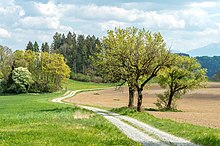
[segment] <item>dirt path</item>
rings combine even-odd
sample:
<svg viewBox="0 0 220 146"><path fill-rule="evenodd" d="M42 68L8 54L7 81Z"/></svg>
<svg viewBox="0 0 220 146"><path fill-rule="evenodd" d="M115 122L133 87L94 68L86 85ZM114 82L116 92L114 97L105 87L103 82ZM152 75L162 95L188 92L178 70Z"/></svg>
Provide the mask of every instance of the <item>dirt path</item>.
<svg viewBox="0 0 220 146"><path fill-rule="evenodd" d="M176 137L167 133L163 132L144 123L132 118L114 113L104 110L97 108L86 106L79 106L81 107L88 110L92 111L102 116L112 123L113 124L120 130L130 138L133 140L138 142L145 146L166 146L170 145L183 146L196 146L196 145L188 141L181 138ZM52 100L52 102L63 103L62 100L74 96L77 92L81 91L79 90L77 91L69 91L62 97L57 98Z"/></svg>
<svg viewBox="0 0 220 146"><path fill-rule="evenodd" d="M178 122L187 123L209 127L214 128L220 128L220 83L209 83L207 88L197 90L190 92L183 96L183 98L177 101L177 105L178 109L184 112L168 112L150 111L146 111L157 118L170 119L174 120ZM108 89L102 90L97 91L85 92L78 94L72 98L65 99L65 102L70 102L81 105L86 105L100 107L100 106L105 107L114 108L119 107L123 107L128 105L128 88L123 87L119 90L115 90L115 88ZM160 94L164 92L156 83L143 92L143 103L142 108L157 108L154 103L157 102L157 94ZM135 97L135 106L137 99L137 94Z"/></svg>

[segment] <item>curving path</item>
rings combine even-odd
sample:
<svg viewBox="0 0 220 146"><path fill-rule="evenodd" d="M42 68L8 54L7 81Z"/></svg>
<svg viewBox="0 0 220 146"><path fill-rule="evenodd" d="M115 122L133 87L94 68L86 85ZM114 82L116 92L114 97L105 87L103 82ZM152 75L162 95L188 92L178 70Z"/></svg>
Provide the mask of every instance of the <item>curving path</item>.
<svg viewBox="0 0 220 146"><path fill-rule="evenodd" d="M112 123L113 124L120 130L130 138L135 141L140 143L145 146L166 146L170 145L181 146L199 146L186 140L172 135L159 130L135 119L130 117L124 116L104 110L97 108L86 106L79 106L81 107L88 110L92 111L102 116ZM52 100L52 102L63 103L62 100L73 96L78 92L80 92L83 90L77 90L75 91L67 91L63 96Z"/></svg>

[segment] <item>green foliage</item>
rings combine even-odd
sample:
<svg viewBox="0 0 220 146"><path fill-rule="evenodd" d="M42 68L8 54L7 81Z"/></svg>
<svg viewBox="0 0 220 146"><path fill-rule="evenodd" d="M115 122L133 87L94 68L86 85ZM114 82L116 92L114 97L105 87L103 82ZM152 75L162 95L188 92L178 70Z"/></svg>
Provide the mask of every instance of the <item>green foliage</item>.
<svg viewBox="0 0 220 146"><path fill-rule="evenodd" d="M79 73L77 75L76 73L72 79L79 81L87 82L91 82L91 77L90 76Z"/></svg>
<svg viewBox="0 0 220 146"><path fill-rule="evenodd" d="M129 87L134 87L138 92L139 97L138 100L138 111L142 103L142 92L145 85L152 79L156 76L160 69L170 64L170 53L166 50L166 45L163 38L160 33L152 33L143 29L139 29L132 27L131 28L110 30L107 36L103 37L102 47L101 52L97 54L97 59L94 59L94 65L100 70L100 74L104 75L104 79L114 82L127 82Z"/></svg>
<svg viewBox="0 0 220 146"><path fill-rule="evenodd" d="M63 83L67 81L69 79L70 69L66 64L62 55L54 53L50 54L46 52L42 52L41 55L40 77L39 79L43 84L46 83L47 87L48 88L45 88L50 90L47 92L51 92L57 90L61 88Z"/></svg>
<svg viewBox="0 0 220 146"><path fill-rule="evenodd" d="M173 100L174 98L174 100L179 98L186 93L191 90L196 89L203 87L205 87L205 82L207 81L206 70L201 68L201 65L193 58L182 56L177 55L173 55L172 65L166 68L165 68L160 72L158 77L160 86L164 88L169 90L165 91L164 95L159 95L159 99L157 103L155 104L160 108L164 108L169 110L171 109L175 109L175 103L172 104Z"/></svg>
<svg viewBox="0 0 220 146"><path fill-rule="evenodd" d="M39 46L37 42L35 40L33 47L33 51L35 52L39 52Z"/></svg>
<svg viewBox="0 0 220 146"><path fill-rule="evenodd" d="M41 50L43 52L48 52L49 54L49 48L50 50L48 43L46 42L44 43L42 43Z"/></svg>
<svg viewBox="0 0 220 146"><path fill-rule="evenodd" d="M33 51L34 49L33 43L30 41L29 41L26 47L26 50L30 50Z"/></svg>
<svg viewBox="0 0 220 146"><path fill-rule="evenodd" d="M211 57L205 56L201 56L203 57L196 57L196 58L200 64L201 64L202 68L206 68L207 70L207 75L209 78L210 79L218 72L220 71L220 56L215 56Z"/></svg>
<svg viewBox="0 0 220 146"><path fill-rule="evenodd" d="M0 79L2 79L7 80L7 79L9 75L11 70L12 58L12 50L7 47L4 47L0 45Z"/></svg>
<svg viewBox="0 0 220 146"><path fill-rule="evenodd" d="M179 123L171 120L165 119L156 118L146 112L126 112L130 110L127 108L118 108L120 109L115 109L112 111L119 113L119 114L123 114L137 119L141 121L154 127L169 133L189 140L197 144L198 144L206 146L219 146L220 140L220 129L209 128L201 126L192 125L192 124L183 123Z"/></svg>
<svg viewBox="0 0 220 146"><path fill-rule="evenodd" d="M70 69L66 64L63 56L59 54L53 53L49 54L48 52L44 52L40 53L29 50L24 51L20 50L18 50L13 53L13 62L12 66L13 68L22 67L28 68L28 69L32 75L34 82L31 87L30 90L32 92L52 92L62 88L63 83L67 81L69 78ZM11 88L8 86L7 86L7 87Z"/></svg>
<svg viewBox="0 0 220 146"><path fill-rule="evenodd" d="M84 74L88 74L89 70L93 70L93 68L91 65L91 61L90 57L93 56L94 56L95 53L99 52L99 47L96 46L99 46L101 44L98 38L89 35L85 37L84 35L78 35L78 36L73 32L74 33L69 32L67 35L56 32L54 36L53 37L53 42L51 46L51 52L53 52L61 54L64 56L67 62L67 64L75 74L80 73Z"/></svg>
<svg viewBox="0 0 220 146"><path fill-rule="evenodd" d="M29 90L31 83L32 85L33 80L32 79L31 74L28 70L27 68L19 67L17 68L15 68L12 73L13 84L11 86L9 90L12 92L21 93L29 92L27 91Z"/></svg>

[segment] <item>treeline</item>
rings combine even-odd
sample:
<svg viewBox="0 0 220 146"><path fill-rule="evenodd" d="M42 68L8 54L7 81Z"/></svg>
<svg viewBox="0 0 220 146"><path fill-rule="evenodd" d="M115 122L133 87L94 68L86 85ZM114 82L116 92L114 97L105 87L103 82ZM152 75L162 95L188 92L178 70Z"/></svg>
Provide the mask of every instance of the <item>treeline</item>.
<svg viewBox="0 0 220 146"><path fill-rule="evenodd" d="M216 78L220 75L217 74L220 74L220 56L215 56L211 57L207 56L202 56L198 57L195 57L200 64L201 64L202 68L206 68L207 70L207 75L209 79L216 81L220 81L220 78ZM178 55L183 56L188 56L188 57L191 55L184 53L177 53Z"/></svg>
<svg viewBox="0 0 220 146"><path fill-rule="evenodd" d="M61 89L64 82L69 79L70 69L66 64L63 55L54 53L42 52L41 53L30 50L22 51L24 50L17 50L13 53L9 48L0 46L0 92L11 93L37 92L52 92Z"/></svg>
<svg viewBox="0 0 220 146"><path fill-rule="evenodd" d="M73 31L73 33L69 32L67 35L56 32L53 37L53 41L50 45L46 42L42 44L40 50L38 43L35 41L34 43L30 42L27 45L26 50L31 50L36 52L43 51L41 52L55 53L62 54L66 60L67 64L71 69L72 73L76 74L75 75L75 76L80 73L85 75L89 75L93 74L94 70L92 66L91 57L92 57L101 50L99 50L101 43L98 37L87 35L88 36L80 35L76 35Z"/></svg>
<svg viewBox="0 0 220 146"><path fill-rule="evenodd" d="M201 56L203 57L196 57L196 58L201 65L202 67L207 69L207 75L209 78L210 79L214 79L214 77L220 70L220 56L215 56L211 57L205 56Z"/></svg>

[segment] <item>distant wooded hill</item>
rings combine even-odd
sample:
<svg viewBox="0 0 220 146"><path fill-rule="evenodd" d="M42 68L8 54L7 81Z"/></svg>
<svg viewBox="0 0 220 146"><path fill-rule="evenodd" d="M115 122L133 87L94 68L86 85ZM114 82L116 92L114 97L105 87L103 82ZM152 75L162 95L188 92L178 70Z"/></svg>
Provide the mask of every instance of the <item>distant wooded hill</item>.
<svg viewBox="0 0 220 146"><path fill-rule="evenodd" d="M203 68L207 68L207 76L210 78L214 77L212 76L214 75L220 71L220 56L215 56L211 57L205 56L201 56L203 57L197 57L195 58L199 61Z"/></svg>
<svg viewBox="0 0 220 146"><path fill-rule="evenodd" d="M216 74L219 72L220 72L220 56L215 56L211 57L207 56L203 56L199 57L195 57L199 63L200 63L202 67L207 69L207 75L209 78L210 79ZM183 53L175 53L178 54L182 56L190 56L189 54Z"/></svg>

